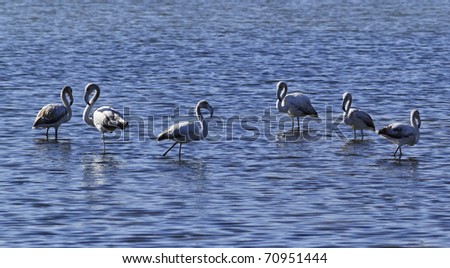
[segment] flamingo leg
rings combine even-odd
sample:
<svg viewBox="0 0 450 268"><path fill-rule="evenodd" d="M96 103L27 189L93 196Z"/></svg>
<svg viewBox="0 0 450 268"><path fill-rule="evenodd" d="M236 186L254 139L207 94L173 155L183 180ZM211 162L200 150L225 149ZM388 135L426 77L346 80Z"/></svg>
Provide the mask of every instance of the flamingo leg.
<svg viewBox="0 0 450 268"><path fill-rule="evenodd" d="M402 155L402 150L400 146L400 154L398 155L402 156L403 154Z"/></svg>
<svg viewBox="0 0 450 268"><path fill-rule="evenodd" d="M361 140L364 140L364 134L363 130L361 130L361 134L362 136Z"/></svg>
<svg viewBox="0 0 450 268"><path fill-rule="evenodd" d="M177 143L176 141L168 150L167 149L163 155L164 157Z"/></svg>
<svg viewBox="0 0 450 268"><path fill-rule="evenodd" d="M103 132L102 131L102 135L103 147L103 153L107 152L106 151L105 138L105 136Z"/></svg>
<svg viewBox="0 0 450 268"><path fill-rule="evenodd" d="M356 140L356 130L354 128L354 139L352 140Z"/></svg>
<svg viewBox="0 0 450 268"><path fill-rule="evenodd" d="M299 133L300 131L300 124L299 117L297 117L298 129Z"/></svg>
<svg viewBox="0 0 450 268"><path fill-rule="evenodd" d="M394 157L395 157L397 152L400 148L400 147L399 145L394 153Z"/></svg>
<svg viewBox="0 0 450 268"><path fill-rule="evenodd" d="M181 159L181 149L182 143L179 143L179 152L178 155L180 161Z"/></svg>
<svg viewBox="0 0 450 268"><path fill-rule="evenodd" d="M294 133L295 123L294 121L294 117L292 117L292 133Z"/></svg>
<svg viewBox="0 0 450 268"><path fill-rule="evenodd" d="M49 128L46 128L46 137L48 140L48 134Z"/></svg>
<svg viewBox="0 0 450 268"><path fill-rule="evenodd" d="M58 128L55 128L55 140L59 139L58 138Z"/></svg>

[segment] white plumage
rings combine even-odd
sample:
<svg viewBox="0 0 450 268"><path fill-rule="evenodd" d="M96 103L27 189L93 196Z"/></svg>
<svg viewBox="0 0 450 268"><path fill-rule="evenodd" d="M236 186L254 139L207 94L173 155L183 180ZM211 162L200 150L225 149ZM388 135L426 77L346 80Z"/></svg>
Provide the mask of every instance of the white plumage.
<svg viewBox="0 0 450 268"><path fill-rule="evenodd" d="M348 125L353 129L354 133L354 139L356 139L356 130L361 130L361 139L364 140L364 135L363 130L367 129L375 131L375 127L372 119L369 114L361 110L357 109L351 108L352 100L352 95L346 91L343 96L342 108L344 112L344 123Z"/></svg>
<svg viewBox="0 0 450 268"><path fill-rule="evenodd" d="M85 108L83 115L83 119L86 124L91 126L95 126L100 133L101 131L104 148L105 148L105 141L104 132L112 132L118 128L122 130L128 126L128 122L124 120L122 114L116 110L109 106L103 106L95 110L94 110L92 118L90 115L94 105L98 99L100 95L100 90L99 86L93 83L89 83L91 84L86 85L84 98L87 105ZM90 99L89 98L92 93L95 95Z"/></svg>
<svg viewBox="0 0 450 268"><path fill-rule="evenodd" d="M70 120L72 116L72 112L71 107L74 101L71 87L65 86L61 91L60 97L63 105L59 104L49 104L41 108L36 117L32 128L46 128L46 136L48 139L48 134L49 128L54 127L55 129L55 139L57 139L57 132L60 125ZM69 96L70 102L68 101L66 96Z"/></svg>
<svg viewBox="0 0 450 268"><path fill-rule="evenodd" d="M398 123L394 123L387 126L379 130L378 133L392 142L397 145L397 149L394 153L394 157L399 149L400 151L400 157L402 154L401 146L406 145L412 146L418 143L420 138L419 127L420 129L421 123L420 114L418 110L415 109L410 112L410 125L406 124Z"/></svg>
<svg viewBox="0 0 450 268"><path fill-rule="evenodd" d="M299 117L310 116L315 117L319 117L316 111L312 105L310 99L304 94L297 92L287 94L288 89L286 82L280 81L277 85L277 98L276 107L280 112L285 113L292 117L292 131L294 131L294 117L297 117L298 128L300 131L300 126Z"/></svg>
<svg viewBox="0 0 450 268"><path fill-rule="evenodd" d="M183 143L187 143L193 141L198 141L203 139L207 137L208 133L208 123L207 125L201 111L202 108L210 111L210 115L212 118L214 110L213 109L206 100L202 100L197 103L195 112L197 119L196 121L183 121L175 124L171 126L159 134L157 138L158 142L162 140L167 139L174 141L174 144L162 155L165 156L178 142L179 146L179 152L178 154L180 160L181 158L181 147Z"/></svg>

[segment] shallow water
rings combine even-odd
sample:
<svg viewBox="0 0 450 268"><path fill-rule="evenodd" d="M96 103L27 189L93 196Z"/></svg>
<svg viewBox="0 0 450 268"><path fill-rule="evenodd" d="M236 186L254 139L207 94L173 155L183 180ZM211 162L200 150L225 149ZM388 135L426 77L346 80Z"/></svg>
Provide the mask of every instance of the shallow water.
<svg viewBox="0 0 450 268"><path fill-rule="evenodd" d="M386 247L450 247L449 117L450 79L450 5L445 2L421 1L361 3L326 1L263 1L255 3L236 3L225 1L164 2L130 1L125 4L91 3L0 2L0 108L2 112L0 134L0 247ZM410 109L419 108L422 117L421 140L415 147L404 147L402 159L392 157L395 145L367 130L365 141L352 141L352 130L340 123L342 94L345 90L353 93L353 104L370 113L377 129L394 121L408 122ZM183 145L183 158L178 162L176 148L165 157L160 155L170 146L169 142L157 142L154 138L166 125L185 118L200 99L207 99L215 109L207 141ZM131 124L128 130L109 135L104 155L99 132L82 121L84 85L93 81L103 89L97 105L110 105L124 112ZM306 120L302 131L289 135L291 120L275 111L276 82L286 80L290 91L302 91L310 97L321 119L316 121ZM35 116L43 105L59 101L59 91L66 84L74 89L73 119L59 128L59 139L45 139L45 129L30 130Z"/></svg>

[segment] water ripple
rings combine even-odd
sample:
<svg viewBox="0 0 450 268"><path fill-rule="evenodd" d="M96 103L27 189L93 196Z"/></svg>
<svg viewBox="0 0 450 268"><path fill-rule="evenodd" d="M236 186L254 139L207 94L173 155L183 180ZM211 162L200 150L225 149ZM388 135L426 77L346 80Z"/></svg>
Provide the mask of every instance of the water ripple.
<svg viewBox="0 0 450 268"><path fill-rule="evenodd" d="M448 64L450 57L448 20L449 6L417 1L374 3L293 2L239 3L216 1L188 3L63 3L3 3L0 19L0 63L3 67L0 76L1 116L0 143L1 247L449 247L450 191L448 156L450 120L447 112L450 75ZM410 109L419 108L422 117L421 140L415 147L405 147L402 159L391 157L396 146L368 130L364 141L352 141L353 130L342 124L341 97L344 91L352 92L355 105L369 112L378 128L396 121L408 123ZM166 124L193 114L193 108L199 99L207 99L215 109L208 140L183 146L183 157L180 162L175 151L161 157L171 143L155 141L155 137ZM82 122L84 86L89 82L99 83L103 91L98 104L116 107L129 117L131 127L123 133L107 134L105 154L98 131ZM319 113L321 120L301 122L310 128L291 133L291 119L275 110L276 82L286 80L291 91L302 91L308 95ZM45 129L30 130L36 114L44 104L59 102L59 91L66 83L74 89L73 119L59 128L59 139L45 138Z"/></svg>

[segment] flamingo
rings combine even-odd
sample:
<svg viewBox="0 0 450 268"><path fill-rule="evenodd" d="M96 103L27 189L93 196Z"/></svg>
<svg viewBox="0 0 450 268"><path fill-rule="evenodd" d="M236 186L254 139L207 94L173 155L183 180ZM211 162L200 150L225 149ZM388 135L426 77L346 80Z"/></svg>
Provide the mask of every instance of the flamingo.
<svg viewBox="0 0 450 268"><path fill-rule="evenodd" d="M421 125L420 113L416 108L410 112L410 125L406 124L398 123L394 123L387 126L379 130L378 133L392 142L398 146L393 155L396 156L397 151L400 151L400 157L402 154L401 146L406 145L412 146L418 143L420 136L419 129Z"/></svg>
<svg viewBox="0 0 450 268"><path fill-rule="evenodd" d="M105 137L104 133L109 132L111 133L118 128L123 130L128 126L128 122L124 120L122 114L116 110L109 106L103 106L93 111L93 117L90 116L93 106L99 98L100 94L100 90L99 86L93 83L86 84L85 90L84 99L87 105L84 110L83 117L84 122L88 125L96 127L98 131L102 134L103 146L105 151ZM93 97L89 99L89 98L92 93L94 93Z"/></svg>
<svg viewBox="0 0 450 268"><path fill-rule="evenodd" d="M60 94L61 100L64 105L58 104L48 104L40 109L37 115L33 124L33 128L46 128L46 138L48 139L49 128L54 127L55 131L55 139L57 139L58 129L61 124L67 122L71 119L72 115L71 105L73 104L74 98L73 100L72 89L68 86L64 86ZM66 96L69 96L70 100L70 104L68 101Z"/></svg>
<svg viewBox="0 0 450 268"><path fill-rule="evenodd" d="M157 138L158 142L162 140L167 139L174 141L173 145L169 149L164 152L163 156L165 156L178 142L179 146L178 158L181 159L181 147L183 143L188 143L192 141L198 141L204 139L208 134L208 124L206 124L205 120L201 112L201 108L209 110L211 118L213 115L214 110L206 100L202 100L197 103L195 112L197 120L195 121L183 121L175 124L171 126L159 134Z"/></svg>
<svg viewBox="0 0 450 268"><path fill-rule="evenodd" d="M361 130L361 140L364 140L364 135L363 130L367 129L375 131L375 127L372 119L369 114L361 110L357 109L351 108L352 100L352 95L346 91L343 96L342 108L344 112L344 123L348 125L353 129L354 135L354 140L356 140L356 130Z"/></svg>
<svg viewBox="0 0 450 268"><path fill-rule="evenodd" d="M276 107L280 112L285 113L292 117L292 132L294 132L294 117L297 117L298 128L300 131L300 126L299 117L304 117L308 115L314 117L319 117L316 111L312 105L310 99L304 94L297 92L287 94L287 84L281 80L277 85L277 98Z"/></svg>

